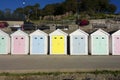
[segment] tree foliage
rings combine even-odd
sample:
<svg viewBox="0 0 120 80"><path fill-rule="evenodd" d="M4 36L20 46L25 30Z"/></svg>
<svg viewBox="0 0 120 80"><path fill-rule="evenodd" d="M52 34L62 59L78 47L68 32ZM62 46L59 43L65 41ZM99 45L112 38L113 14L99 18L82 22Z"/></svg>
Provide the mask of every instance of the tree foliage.
<svg viewBox="0 0 120 80"><path fill-rule="evenodd" d="M0 9L0 17L1 19L5 17L19 18L24 19L22 18L26 17L26 19L39 19L39 16L55 15L59 15L64 14L67 12L80 13L84 13L91 16L92 15L96 14L97 13L103 13L101 14L110 13L114 13L116 11L117 7L115 5L110 3L110 0L65 0L64 2L60 3L49 4L47 5L42 9L40 8L40 4L36 3L35 5L28 5L21 8L22 7L20 7L13 11L13 12L12 14L10 9L8 9L4 11L1 11Z"/></svg>

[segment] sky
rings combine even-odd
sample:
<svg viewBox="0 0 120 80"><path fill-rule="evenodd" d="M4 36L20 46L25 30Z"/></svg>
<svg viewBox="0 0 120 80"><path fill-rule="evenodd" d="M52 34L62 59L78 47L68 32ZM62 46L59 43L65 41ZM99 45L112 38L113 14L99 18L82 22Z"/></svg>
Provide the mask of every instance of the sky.
<svg viewBox="0 0 120 80"><path fill-rule="evenodd" d="M115 4L117 8L116 12L120 12L120 0L110 0L112 4Z"/></svg>
<svg viewBox="0 0 120 80"><path fill-rule="evenodd" d="M19 7L23 7L23 2L24 0L0 0L0 10L5 10L7 8L11 9L12 11ZM45 5L47 5L48 4L60 2L63 2L65 0L25 0L26 4L25 5L25 6L30 5L34 5L35 3L39 3L42 9ZM112 3L116 5L118 9L117 10L116 12L120 12L120 0L110 0L111 2Z"/></svg>
<svg viewBox="0 0 120 80"><path fill-rule="evenodd" d="M35 3L39 3L42 8L47 4L55 3L59 2L63 2L64 0L0 0L0 10L6 10L4 9L8 8L12 10L14 10L19 7L23 7L23 2L25 1L25 6L30 5L34 5Z"/></svg>

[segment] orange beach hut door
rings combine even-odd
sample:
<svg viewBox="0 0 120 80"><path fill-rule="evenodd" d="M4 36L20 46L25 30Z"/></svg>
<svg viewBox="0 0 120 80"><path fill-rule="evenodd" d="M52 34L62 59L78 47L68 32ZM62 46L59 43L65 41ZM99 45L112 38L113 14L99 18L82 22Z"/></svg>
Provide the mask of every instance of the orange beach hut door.
<svg viewBox="0 0 120 80"><path fill-rule="evenodd" d="M65 47L64 49L64 42L65 44L64 40L65 42L64 37L65 36L52 36L52 53L55 54L63 54L64 52Z"/></svg>

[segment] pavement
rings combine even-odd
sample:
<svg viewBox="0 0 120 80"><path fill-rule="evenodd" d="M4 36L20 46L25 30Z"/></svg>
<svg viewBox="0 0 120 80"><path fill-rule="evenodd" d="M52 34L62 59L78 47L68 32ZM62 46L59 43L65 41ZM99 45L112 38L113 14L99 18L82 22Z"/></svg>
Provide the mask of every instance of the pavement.
<svg viewBox="0 0 120 80"><path fill-rule="evenodd" d="M71 56L67 55L69 56L64 55L60 56L62 55L51 55L53 56L49 55L45 56L41 55L0 55L0 72L54 72L52 71L57 72L69 72L86 71L103 70L120 70L120 56Z"/></svg>

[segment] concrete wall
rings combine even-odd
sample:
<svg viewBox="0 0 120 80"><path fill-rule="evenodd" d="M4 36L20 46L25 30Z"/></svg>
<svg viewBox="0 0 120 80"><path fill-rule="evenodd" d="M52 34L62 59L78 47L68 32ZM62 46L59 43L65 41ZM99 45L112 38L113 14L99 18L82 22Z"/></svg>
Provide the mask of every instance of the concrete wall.
<svg viewBox="0 0 120 80"><path fill-rule="evenodd" d="M94 20L90 20L90 22L91 24L96 23L98 23L105 24L106 20L107 19L96 19Z"/></svg>
<svg viewBox="0 0 120 80"><path fill-rule="evenodd" d="M18 25L21 25L25 22L21 21L0 21L1 22L6 22L11 26L20 24Z"/></svg>

